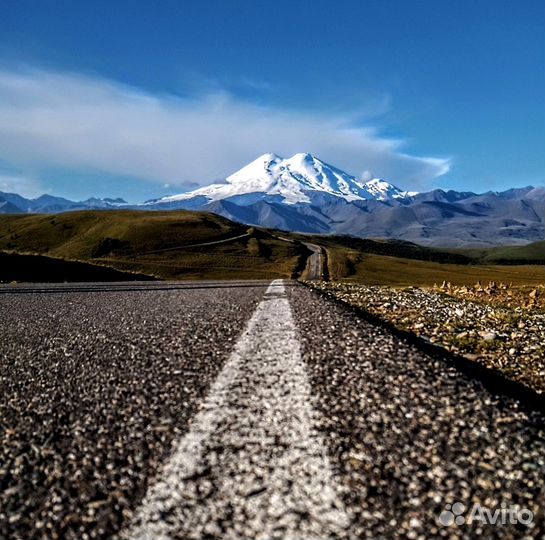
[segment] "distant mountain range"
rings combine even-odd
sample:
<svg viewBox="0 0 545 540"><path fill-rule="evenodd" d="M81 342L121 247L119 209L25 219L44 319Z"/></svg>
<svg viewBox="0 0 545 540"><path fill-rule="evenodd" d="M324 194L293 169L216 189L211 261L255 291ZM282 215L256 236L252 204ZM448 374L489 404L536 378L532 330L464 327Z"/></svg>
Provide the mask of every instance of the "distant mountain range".
<svg viewBox="0 0 545 540"><path fill-rule="evenodd" d="M127 202L120 198L113 199L109 198L90 198L84 201L75 202L64 198L45 194L35 199L27 199L17 194L0 192L0 214L27 213L57 213L69 211L96 209L117 209L130 206Z"/></svg>
<svg viewBox="0 0 545 540"><path fill-rule="evenodd" d="M340 234L371 238L396 238L430 246L470 246L521 245L545 238L545 188L528 187L480 194L438 189L424 193L405 191L382 179L360 180L309 154L299 153L288 159L272 154L265 154L227 178L225 182L214 184L185 193L154 200L131 206L121 199L90 199L78 202L46 195L30 200L14 194L0 193L0 213L51 213L87 209L132 209L155 210L182 209L207 211L247 224L305 233Z"/></svg>

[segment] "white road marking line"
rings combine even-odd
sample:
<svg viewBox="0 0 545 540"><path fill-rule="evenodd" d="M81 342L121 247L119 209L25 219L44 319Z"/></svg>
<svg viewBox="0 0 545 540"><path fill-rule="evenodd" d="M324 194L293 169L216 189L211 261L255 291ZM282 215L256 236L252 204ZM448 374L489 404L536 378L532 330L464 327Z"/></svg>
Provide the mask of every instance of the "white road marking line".
<svg viewBox="0 0 545 540"><path fill-rule="evenodd" d="M310 402L311 391L302 359L295 325L282 280L275 280L271 284L202 405L187 434L178 442L157 483L150 488L135 516L132 527L122 534L121 538L159 540L174 538L197 539L205 537L270 539L275 538L298 539L343 537L350 518L340 498L341 487L333 473L322 438L313 427L316 416Z"/></svg>

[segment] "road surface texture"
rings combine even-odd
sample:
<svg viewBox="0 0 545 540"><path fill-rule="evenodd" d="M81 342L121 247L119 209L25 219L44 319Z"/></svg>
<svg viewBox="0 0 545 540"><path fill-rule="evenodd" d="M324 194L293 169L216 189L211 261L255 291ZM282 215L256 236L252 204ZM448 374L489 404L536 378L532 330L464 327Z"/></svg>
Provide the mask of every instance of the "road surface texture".
<svg viewBox="0 0 545 540"><path fill-rule="evenodd" d="M543 413L523 409L516 401L494 395L445 364L361 319L344 307L294 282L222 282L30 286L0 287L0 539L65 539L108 538L130 539L253 538L317 539L336 538L426 539L431 538L544 538L545 433ZM534 513L531 523L483 524L479 522L443 525L438 518L456 501L469 508L476 502L492 511L517 505Z"/></svg>

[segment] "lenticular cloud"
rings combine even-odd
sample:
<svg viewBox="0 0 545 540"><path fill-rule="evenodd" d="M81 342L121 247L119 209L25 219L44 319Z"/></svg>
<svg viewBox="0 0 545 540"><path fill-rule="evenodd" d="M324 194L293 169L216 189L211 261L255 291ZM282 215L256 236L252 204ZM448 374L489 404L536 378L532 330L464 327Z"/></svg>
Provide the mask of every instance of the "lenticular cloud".
<svg viewBox="0 0 545 540"><path fill-rule="evenodd" d="M0 160L11 167L36 170L57 167L73 170L92 170L136 177L154 182L181 185L191 181L203 184L223 178L260 154L272 151L287 155L303 151L312 152L354 174L370 170L375 175L390 179L401 185L420 184L448 172L449 160L408 155L401 150L402 141L383 138L372 127L354 127L352 118L261 106L225 93L217 93L184 98L170 94L154 94L110 80L74 74L37 70L0 71Z"/></svg>

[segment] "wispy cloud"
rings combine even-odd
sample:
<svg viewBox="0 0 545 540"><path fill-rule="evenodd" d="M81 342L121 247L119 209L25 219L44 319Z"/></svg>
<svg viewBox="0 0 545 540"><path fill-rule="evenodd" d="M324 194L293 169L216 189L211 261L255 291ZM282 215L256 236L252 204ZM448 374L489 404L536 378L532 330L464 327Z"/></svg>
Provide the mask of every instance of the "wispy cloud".
<svg viewBox="0 0 545 540"><path fill-rule="evenodd" d="M34 178L17 174L0 174L0 192L11 193L16 193L25 197L33 198L42 194L46 191L38 180Z"/></svg>
<svg viewBox="0 0 545 540"><path fill-rule="evenodd" d="M354 174L370 171L403 186L422 184L449 171L448 159L408 155L403 150L403 141L382 137L374 127L354 127L358 115L337 115L303 112L257 105L224 92L216 92L191 98L149 93L114 81L75 74L38 70L0 71L0 160L23 171L30 166L34 170L58 167L74 170L93 170L145 179L159 184L182 185L190 181L202 184L223 178L260 154L271 151L288 156L301 151L308 151Z"/></svg>

